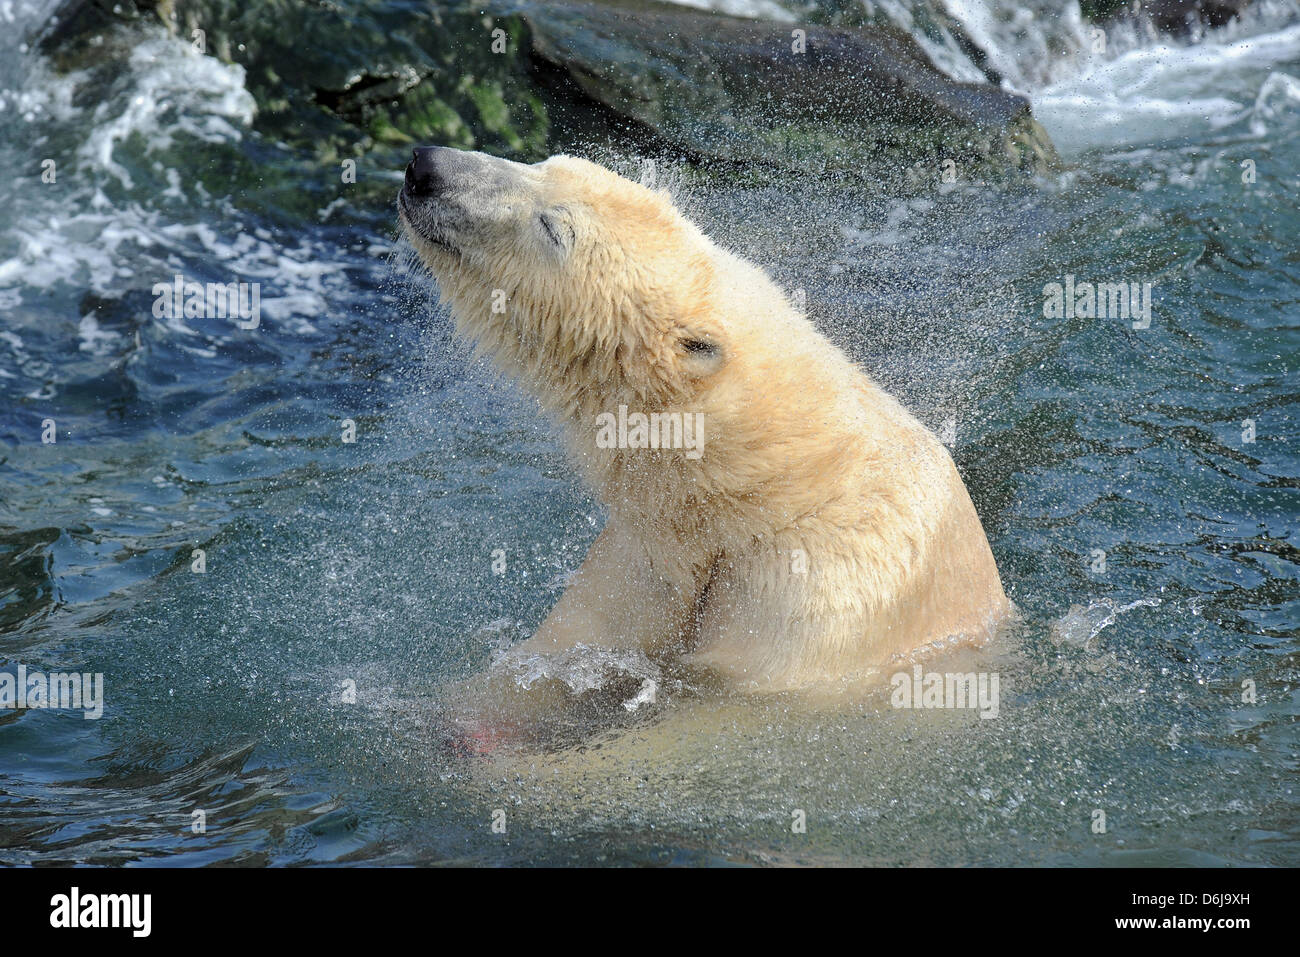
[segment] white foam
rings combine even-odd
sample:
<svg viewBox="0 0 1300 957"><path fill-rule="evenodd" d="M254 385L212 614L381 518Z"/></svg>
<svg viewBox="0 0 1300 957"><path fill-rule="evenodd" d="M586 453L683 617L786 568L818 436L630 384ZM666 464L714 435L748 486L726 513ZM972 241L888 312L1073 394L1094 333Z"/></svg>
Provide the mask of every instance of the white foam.
<svg viewBox="0 0 1300 957"><path fill-rule="evenodd" d="M506 670L520 687L529 688L539 680L550 679L562 681L575 695L606 687L611 681L623 678L641 679L643 691L648 680L657 688L662 679L660 669L639 650L608 649L579 643L565 650L548 654L525 653L517 647L500 656L493 664L493 668ZM653 692L645 701L654 701Z"/></svg>
<svg viewBox="0 0 1300 957"><path fill-rule="evenodd" d="M1272 72L1261 86L1252 110L1250 125L1252 134L1258 137L1264 137L1269 131L1269 124L1287 114L1294 115L1300 100L1300 79L1282 72Z"/></svg>
<svg viewBox="0 0 1300 957"><path fill-rule="evenodd" d="M175 237L162 213L133 202L119 209L105 194L102 186L105 173L130 188L132 178L116 158L123 141L144 142L146 153L168 148L182 132L209 144L237 140L254 116L254 100L243 87L244 69L196 54L191 47L159 29L156 35L137 44L127 63L132 81L125 90L88 110L74 105L78 92L93 79L85 71L55 76L40 59L29 58L31 70L20 88L0 91L0 132L16 147L27 139L44 137L51 128L74 128L85 132L72 160L60 160L54 186L35 181L33 190L15 194L8 228L0 230L0 247L9 255L0 261L0 284L9 303L25 289L45 290L62 282L87 286L101 294L113 291L135 274L143 250L174 249ZM183 178L168 171L169 195L178 195ZM191 234L212 233L205 225L183 225L179 230ZM32 166L30 157L15 157L13 166Z"/></svg>
<svg viewBox="0 0 1300 957"><path fill-rule="evenodd" d="M87 87L104 81L89 71L58 75L36 54L24 54L17 80L0 93L0 165L26 171L0 203L0 306L6 328L20 332L25 324L49 325L43 299L56 289L76 296L87 290L109 299L146 292L182 273L189 282L260 282L262 311L275 335L318 335L314 322L351 284L346 271L349 252L315 235L298 234L286 249L285 237L256 225L227 198L211 196L186 170L169 168L168 148L229 150L248 134L255 102L244 86L244 69L198 53L159 27L123 56L123 75L101 92ZM157 323L184 351L207 360L219 356L222 344L239 333L232 325L151 317L147 304L140 318ZM81 317L71 344L83 354L112 361L121 350L120 334L101 327L94 314ZM34 380L39 396L49 369L25 354L17 337L0 351L0 377ZM59 140L56 184L40 182L43 142ZM139 182L142 157L162 186L146 189Z"/></svg>
<svg viewBox="0 0 1300 957"><path fill-rule="evenodd" d="M210 143L238 141L242 128L251 125L257 105L244 86L244 67L197 53L191 46L168 34L137 44L131 51L130 66L136 80L131 95L101 102L94 111L92 133L78 153L114 174L128 189L131 185L130 175L112 158L117 145L133 134L141 134L151 151L170 148L179 132Z"/></svg>
<svg viewBox="0 0 1300 957"><path fill-rule="evenodd" d="M1084 21L1077 2L1062 3L1058 0L942 0L944 9L960 24L967 35L986 55L988 65L1003 77L1005 85L1020 92L1027 92L1055 78L1077 72L1079 61L1090 56L1090 25ZM936 61L936 65L945 70L944 63Z"/></svg>
<svg viewBox="0 0 1300 957"><path fill-rule="evenodd" d="M1144 598L1119 606L1112 599L1104 598L1088 606L1072 605L1066 614L1051 624L1051 638L1058 645L1071 645L1091 651L1094 647L1095 640L1103 630L1115 623L1120 616L1140 607L1158 607L1162 600L1155 598Z"/></svg>
<svg viewBox="0 0 1300 957"><path fill-rule="evenodd" d="M82 316L79 325L80 350L98 356L104 356L112 354L117 347L117 341L122 338L120 334L102 328L93 313Z"/></svg>
<svg viewBox="0 0 1300 957"><path fill-rule="evenodd" d="M772 0L667 0L677 5L716 12L749 19L763 19L781 22L793 22L797 19L795 15Z"/></svg>
<svg viewBox="0 0 1300 957"><path fill-rule="evenodd" d="M1265 69L1300 58L1300 27L1298 23L1274 33L1222 42L1204 42L1186 47L1165 43L1134 50L1093 67L1078 76L1045 89L1034 98L1034 110L1060 150L1067 154L1090 148L1152 143L1201 130L1212 131L1254 117L1253 133L1263 135L1266 120L1273 116L1272 96L1288 90L1285 79L1254 80Z"/></svg>

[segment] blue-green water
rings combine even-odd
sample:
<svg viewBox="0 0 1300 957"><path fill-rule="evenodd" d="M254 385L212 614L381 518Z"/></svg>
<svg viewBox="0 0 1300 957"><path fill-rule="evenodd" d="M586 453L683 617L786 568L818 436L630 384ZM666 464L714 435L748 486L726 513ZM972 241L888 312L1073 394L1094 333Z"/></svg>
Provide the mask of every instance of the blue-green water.
<svg viewBox="0 0 1300 957"><path fill-rule="evenodd" d="M885 694L846 713L816 712L793 702L718 702L670 692L628 732L522 766L448 759L428 731L442 681L475 671L541 621L601 526L600 508L573 479L552 429L530 401L464 357L397 241L390 205L354 202L336 174L255 133L240 70L151 35L109 88L91 89L16 48L0 48L0 161L15 174L0 180L0 649L5 669L104 673L104 717L48 710L0 711L0 861L105 863L322 862L707 862L1295 864L1300 861L1300 798L1297 794L1300 443L1300 18L1281 7L1249 25L1189 47L1142 44L1100 62L1018 77L1071 168L1019 188L957 183L916 198L868 196L802 179L766 189L687 178L680 202L711 233L805 291L816 322L936 430L946 429L1024 624L970 666L1003 675L999 718L890 709ZM154 319L152 285L180 272L195 280L262 282L262 328L247 333L220 319ZM1044 317L1044 286L1076 279L1153 283L1151 328L1116 319ZM294 196L247 187L241 173L264 166L293 173ZM56 183L40 183L41 159L59 157ZM807 834L791 833L791 808L807 812ZM41 443L43 420L56 420L58 442ZM361 171L398 186L400 169ZM507 574L492 574L493 550L506 551ZM507 834L490 829L495 809L507 810ZM343 419L355 420L358 441L342 443ZM190 571L194 548L206 553L206 573ZM193 810L206 811L207 832L192 832Z"/></svg>

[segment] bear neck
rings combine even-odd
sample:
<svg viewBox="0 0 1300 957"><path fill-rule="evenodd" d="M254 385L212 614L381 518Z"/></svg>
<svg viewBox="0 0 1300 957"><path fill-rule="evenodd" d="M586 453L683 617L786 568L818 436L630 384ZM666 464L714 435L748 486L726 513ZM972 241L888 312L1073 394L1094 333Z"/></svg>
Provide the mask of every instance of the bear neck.
<svg viewBox="0 0 1300 957"><path fill-rule="evenodd" d="M660 451L637 448L599 448L596 441L598 417L607 413L617 417L624 406L629 414L687 410L691 398L660 373L665 363L654 361L655 344L626 332L649 327L634 316L616 315L604 326L574 328L559 311L529 310L519 301L511 301L505 313L494 313L480 283L443 284L458 336L472 344L473 352L538 400L542 408L562 426L569 455L604 506L634 527L663 527L663 516L670 515L682 534L676 546L665 546L684 570L705 559L694 554L703 537L696 526L713 484L708 454L701 460L688 460L681 450ZM653 489L646 482L648 457L659 457Z"/></svg>

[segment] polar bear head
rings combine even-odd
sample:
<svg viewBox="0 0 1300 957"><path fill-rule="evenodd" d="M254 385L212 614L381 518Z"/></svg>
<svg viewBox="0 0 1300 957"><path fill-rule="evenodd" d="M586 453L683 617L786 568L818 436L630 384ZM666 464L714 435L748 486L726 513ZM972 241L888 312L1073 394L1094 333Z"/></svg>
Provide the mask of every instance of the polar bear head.
<svg viewBox="0 0 1300 957"><path fill-rule="evenodd" d="M722 372L733 357L732 331L719 305L716 260L720 251L675 209L667 197L586 160L560 155L531 166L449 148L416 149L398 200L403 228L434 277L459 329L508 372L524 379L546 404L571 413L624 400L669 406L687 403L704 382Z"/></svg>

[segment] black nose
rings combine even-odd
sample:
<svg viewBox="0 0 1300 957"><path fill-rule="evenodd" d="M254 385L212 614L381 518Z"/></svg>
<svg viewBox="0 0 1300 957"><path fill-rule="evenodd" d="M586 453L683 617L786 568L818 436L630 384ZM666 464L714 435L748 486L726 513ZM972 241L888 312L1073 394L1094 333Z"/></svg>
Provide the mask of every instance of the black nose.
<svg viewBox="0 0 1300 957"><path fill-rule="evenodd" d="M446 152L445 148L433 147L414 148L412 159L406 168L405 179L405 191L412 196L433 196L440 192L445 182L439 172L439 155Z"/></svg>

